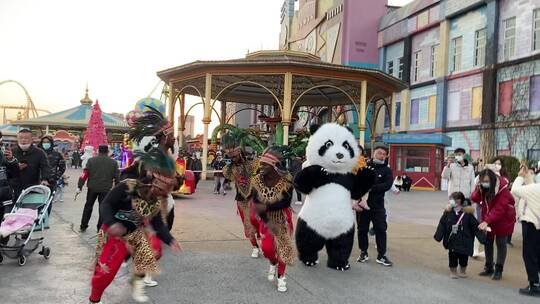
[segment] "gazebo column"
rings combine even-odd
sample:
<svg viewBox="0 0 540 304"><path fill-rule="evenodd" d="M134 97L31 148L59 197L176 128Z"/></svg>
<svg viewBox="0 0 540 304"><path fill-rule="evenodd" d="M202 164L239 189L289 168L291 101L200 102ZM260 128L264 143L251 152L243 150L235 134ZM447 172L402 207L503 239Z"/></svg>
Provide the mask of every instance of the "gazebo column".
<svg viewBox="0 0 540 304"><path fill-rule="evenodd" d="M174 84L171 82L169 82L169 95L167 111L168 112L167 115L170 122L174 125L175 120L174 115L174 104L176 96L175 95Z"/></svg>
<svg viewBox="0 0 540 304"><path fill-rule="evenodd" d="M184 139L185 123L186 118L185 115L185 94L183 93L179 95L180 107L179 128L178 139L179 143L178 143L180 148L183 148ZM173 114L174 116L174 112L173 110Z"/></svg>
<svg viewBox="0 0 540 304"><path fill-rule="evenodd" d="M49 133L49 125L46 125L45 135L48 135Z"/></svg>
<svg viewBox="0 0 540 304"><path fill-rule="evenodd" d="M203 125L204 123L203 141L202 170L201 179L206 181L207 173L208 151L208 131L209 125L211 121L211 107L212 99L211 101L212 87L212 75L208 73L206 74L205 89L204 110Z"/></svg>
<svg viewBox="0 0 540 304"><path fill-rule="evenodd" d="M358 112L358 122L359 134L360 138L359 139L359 143L361 146L365 148L365 140L366 120L367 98L367 83L366 79L361 81L360 100Z"/></svg>
<svg viewBox="0 0 540 304"><path fill-rule="evenodd" d="M284 95L282 109L282 120L281 120L283 127L283 145L289 145L289 126L291 122L292 95L292 83L293 77L292 73L288 72L284 76Z"/></svg>
<svg viewBox="0 0 540 304"><path fill-rule="evenodd" d="M327 108L328 118L328 122L330 122L328 123L333 122L333 108L332 106L328 106Z"/></svg>
<svg viewBox="0 0 540 304"><path fill-rule="evenodd" d="M395 133L396 132L395 128L396 118L396 106L397 108L396 99L396 94L392 93L391 97L390 116L390 128L389 132L391 133Z"/></svg>

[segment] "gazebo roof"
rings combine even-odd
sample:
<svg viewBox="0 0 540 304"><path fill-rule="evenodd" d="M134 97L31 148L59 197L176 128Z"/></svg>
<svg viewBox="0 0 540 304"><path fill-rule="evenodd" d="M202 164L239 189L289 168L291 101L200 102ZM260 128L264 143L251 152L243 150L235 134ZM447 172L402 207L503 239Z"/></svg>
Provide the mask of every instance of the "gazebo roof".
<svg viewBox="0 0 540 304"><path fill-rule="evenodd" d="M88 125L92 110L92 101L88 96L88 90L87 88L85 96L81 101L81 105L62 111L26 120L20 120L12 122L13 125L24 126L41 126L60 127L63 129L77 128L78 129L85 129ZM118 130L123 131L128 130L128 124L122 119L113 115L102 112L102 117L106 130Z"/></svg>
<svg viewBox="0 0 540 304"><path fill-rule="evenodd" d="M275 99L270 95L269 91L280 97L283 84L282 78L285 73L293 73L293 91L297 92L298 102L296 106L349 104L351 99L344 92L355 98L358 94L360 81L364 80L368 81L368 100L378 95L382 98L389 97L391 93L400 91L407 88L407 84L398 79L379 70L346 66L322 62L319 57L307 53L291 51L261 51L248 54L245 58L219 61L197 61L158 72L157 75L166 83L174 83L175 89L179 89L187 94L204 96L204 76L208 73L212 73L212 97L220 100L256 104L273 104Z"/></svg>

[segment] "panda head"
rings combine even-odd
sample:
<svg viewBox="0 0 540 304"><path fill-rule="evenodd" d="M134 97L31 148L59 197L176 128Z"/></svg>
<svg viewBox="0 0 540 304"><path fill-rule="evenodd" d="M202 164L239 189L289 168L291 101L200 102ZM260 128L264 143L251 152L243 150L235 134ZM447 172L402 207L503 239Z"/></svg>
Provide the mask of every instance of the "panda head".
<svg viewBox="0 0 540 304"><path fill-rule="evenodd" d="M325 168L327 172L345 174L351 172L355 168L359 154L359 149L354 136L351 130L335 123L328 123L321 126L316 126L311 128L311 133L306 150L306 158L308 165L319 165Z"/></svg>

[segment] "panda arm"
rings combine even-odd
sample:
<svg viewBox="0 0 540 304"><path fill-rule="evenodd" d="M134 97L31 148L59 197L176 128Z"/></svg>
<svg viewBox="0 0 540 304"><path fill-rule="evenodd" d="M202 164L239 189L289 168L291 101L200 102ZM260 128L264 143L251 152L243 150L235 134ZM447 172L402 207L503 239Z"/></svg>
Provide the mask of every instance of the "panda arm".
<svg viewBox="0 0 540 304"><path fill-rule="evenodd" d="M312 190L321 186L329 182L329 177L327 173L324 168L318 165L313 165L307 167L303 169L295 176L294 183L294 187L299 191L305 194L309 194Z"/></svg>
<svg viewBox="0 0 540 304"><path fill-rule="evenodd" d="M359 170L355 176L354 174L354 183L353 190L351 194L352 199L357 200L361 198L370 191L375 182L375 178L376 174L371 168L366 167Z"/></svg>

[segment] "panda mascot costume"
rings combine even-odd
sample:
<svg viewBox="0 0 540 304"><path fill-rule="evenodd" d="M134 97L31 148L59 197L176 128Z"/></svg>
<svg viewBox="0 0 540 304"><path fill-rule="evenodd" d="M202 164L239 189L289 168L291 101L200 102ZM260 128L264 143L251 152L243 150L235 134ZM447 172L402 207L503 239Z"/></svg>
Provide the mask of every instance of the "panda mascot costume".
<svg viewBox="0 0 540 304"><path fill-rule="evenodd" d="M357 164L358 157L360 152L354 136L351 130L335 123L328 123L321 126L314 125L310 129L311 136L306 149L306 160L304 168L296 176L294 182L295 188L306 195L305 202L299 214L295 235L299 258L306 266L314 266L318 264L318 252L326 246L328 257L327 266L334 269L344 271L350 268L348 261L353 247L354 239L355 214L352 208L352 201L357 200L367 193L373 184L375 175L370 168L361 169L356 175L352 173Z"/></svg>

